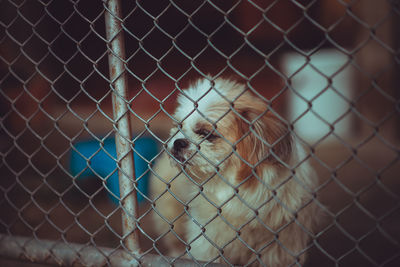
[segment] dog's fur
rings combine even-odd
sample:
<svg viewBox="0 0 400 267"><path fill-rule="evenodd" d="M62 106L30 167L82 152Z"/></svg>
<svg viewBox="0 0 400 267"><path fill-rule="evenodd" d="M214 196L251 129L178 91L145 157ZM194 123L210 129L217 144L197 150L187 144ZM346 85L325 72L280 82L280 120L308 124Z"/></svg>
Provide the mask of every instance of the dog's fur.
<svg viewBox="0 0 400 267"><path fill-rule="evenodd" d="M317 215L317 209L313 202L313 195L317 180L313 170L308 162L305 150L290 132L288 127L269 110L266 103L259 97L249 92L243 84L221 78L214 80L202 78L178 97L178 105L174 117L178 122L172 130L165 152L153 170L154 174L151 180L151 190L155 206L154 219L157 233L166 244L171 255L176 256L186 253L191 258L211 262L227 262L240 265L249 264L253 265L284 266L304 262L308 242L312 235Z"/></svg>

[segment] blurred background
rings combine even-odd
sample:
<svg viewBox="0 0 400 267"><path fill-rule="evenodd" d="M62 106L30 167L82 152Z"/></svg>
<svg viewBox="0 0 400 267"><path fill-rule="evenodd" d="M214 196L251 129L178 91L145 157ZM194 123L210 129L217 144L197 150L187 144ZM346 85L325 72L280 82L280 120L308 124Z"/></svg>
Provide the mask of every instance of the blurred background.
<svg viewBox="0 0 400 267"><path fill-rule="evenodd" d="M146 198L148 165L154 162L168 135L177 94L197 78L207 75L236 78L265 99L273 110L290 123L298 136L310 150L310 160L317 170L321 183L315 195L325 209L326 220L311 249L308 266L400 266L400 225L399 98L400 5L398 1L348 0L180 1L122 1L123 27L126 49L126 72L129 84L129 103L133 137L137 140L135 167L139 177L141 223L146 234L141 236L145 252L158 253L153 247L151 223L149 219L150 203ZM121 224L115 155L113 122L103 1L42 0L36 1L2 0L0 4L0 211L0 233L120 248ZM2 258L3 266L13 263Z"/></svg>

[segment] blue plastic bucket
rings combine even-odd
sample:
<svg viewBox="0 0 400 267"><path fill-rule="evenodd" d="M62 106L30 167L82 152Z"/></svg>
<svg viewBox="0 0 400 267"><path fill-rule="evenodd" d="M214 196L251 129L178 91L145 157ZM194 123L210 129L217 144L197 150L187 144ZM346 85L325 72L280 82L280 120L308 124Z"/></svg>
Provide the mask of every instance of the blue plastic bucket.
<svg viewBox="0 0 400 267"><path fill-rule="evenodd" d="M104 141L103 148L97 140L83 140L75 144L70 155L70 170L72 175L75 176L79 175L76 179L83 179L93 177L99 177L102 179L106 179L106 185L110 192L110 198L117 203L120 201L116 198L120 196L118 177L118 173L116 161L116 150L114 138L109 138ZM148 171L149 163L158 153L157 143L153 138L143 137L135 141L134 164L135 162L135 174L138 181L138 189L141 193L137 193L138 201L143 201L143 195L148 195L148 182L150 171Z"/></svg>

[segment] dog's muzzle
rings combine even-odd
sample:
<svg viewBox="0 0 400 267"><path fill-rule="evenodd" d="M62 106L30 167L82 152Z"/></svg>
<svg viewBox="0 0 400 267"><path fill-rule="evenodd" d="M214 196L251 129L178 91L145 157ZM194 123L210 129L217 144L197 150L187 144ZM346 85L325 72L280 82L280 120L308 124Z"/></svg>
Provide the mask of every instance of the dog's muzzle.
<svg viewBox="0 0 400 267"><path fill-rule="evenodd" d="M185 161L184 154L184 150L189 147L189 142L187 139L179 138L181 139L176 139L173 144L173 146L171 150L172 155L178 160L182 163Z"/></svg>

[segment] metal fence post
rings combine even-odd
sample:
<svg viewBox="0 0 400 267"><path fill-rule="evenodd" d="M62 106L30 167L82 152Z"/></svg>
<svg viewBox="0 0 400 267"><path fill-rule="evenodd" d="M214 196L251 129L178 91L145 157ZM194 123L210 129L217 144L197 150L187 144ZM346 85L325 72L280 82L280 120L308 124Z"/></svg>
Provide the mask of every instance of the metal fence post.
<svg viewBox="0 0 400 267"><path fill-rule="evenodd" d="M131 147L131 143L132 137L130 131L130 123L127 96L127 78L125 72L125 53L124 38L121 23L121 5L119 0L109 0L106 4L105 18L107 39L108 39L108 52L110 77L110 81L113 93L112 101L115 127L116 129L116 134L115 138L118 164L119 164L119 181L121 204L123 210L122 215L122 228L125 246L131 251L135 253L139 253L140 249L138 228L134 227L138 216L138 207L135 187L133 181L135 177L133 154Z"/></svg>

